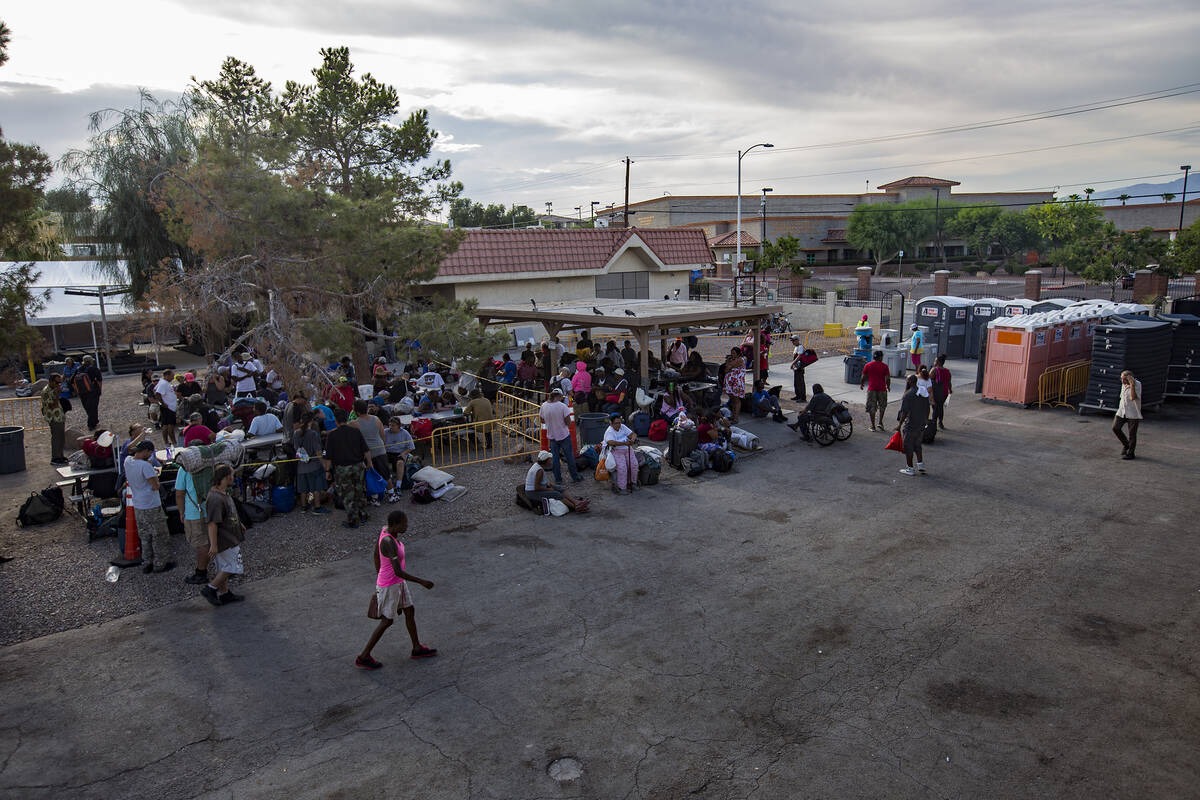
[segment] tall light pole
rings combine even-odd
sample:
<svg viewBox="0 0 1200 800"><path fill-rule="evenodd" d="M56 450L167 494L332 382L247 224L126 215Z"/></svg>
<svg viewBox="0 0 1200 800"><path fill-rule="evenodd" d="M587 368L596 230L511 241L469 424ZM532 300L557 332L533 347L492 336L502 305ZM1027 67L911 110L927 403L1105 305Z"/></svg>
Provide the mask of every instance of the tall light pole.
<svg viewBox="0 0 1200 800"><path fill-rule="evenodd" d="M582 221L582 215L581 206L578 206L573 209L577 211L577 216L580 221Z"/></svg>
<svg viewBox="0 0 1200 800"><path fill-rule="evenodd" d="M1181 196L1180 219L1177 234L1177 239L1182 230L1183 226L1187 187L1188 174L1192 165L1181 165L1180 169L1184 171L1184 181Z"/></svg>
<svg viewBox="0 0 1200 800"><path fill-rule="evenodd" d="M940 187L935 187L935 233L938 250L943 266L947 263L946 262L942 240L942 235L940 227Z"/></svg>
<svg viewBox="0 0 1200 800"><path fill-rule="evenodd" d="M760 233L760 245L765 245L766 235L766 225L767 193L774 191L769 187L763 187L760 205L761 228Z"/></svg>
<svg viewBox="0 0 1200 800"><path fill-rule="evenodd" d="M600 204L600 201L590 201L590 209L589 214L594 227L595 221L595 207Z"/></svg>
<svg viewBox="0 0 1200 800"><path fill-rule="evenodd" d="M775 145L769 143L758 143L746 149L737 151L737 211L736 234L736 254L735 269L739 270L739 275L741 268L741 201L742 197L741 180L741 163L744 156L757 147L771 148ZM737 295L738 283L735 277L735 302Z"/></svg>

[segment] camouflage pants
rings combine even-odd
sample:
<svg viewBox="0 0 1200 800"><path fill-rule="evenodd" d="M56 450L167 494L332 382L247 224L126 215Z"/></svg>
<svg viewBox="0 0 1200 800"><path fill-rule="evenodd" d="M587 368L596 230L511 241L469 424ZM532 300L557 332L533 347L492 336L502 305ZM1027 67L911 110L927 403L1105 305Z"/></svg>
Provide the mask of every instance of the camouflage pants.
<svg viewBox="0 0 1200 800"><path fill-rule="evenodd" d="M361 463L348 466L334 466L333 485L335 491L342 502L347 515L347 523L356 524L367 514L367 507L365 493L365 466Z"/></svg>

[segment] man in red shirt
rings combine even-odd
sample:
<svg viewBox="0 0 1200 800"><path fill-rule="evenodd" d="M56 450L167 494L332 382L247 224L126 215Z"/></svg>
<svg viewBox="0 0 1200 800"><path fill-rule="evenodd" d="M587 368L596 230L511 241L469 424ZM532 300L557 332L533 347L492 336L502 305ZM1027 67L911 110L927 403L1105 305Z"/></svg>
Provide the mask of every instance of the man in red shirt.
<svg viewBox="0 0 1200 800"><path fill-rule="evenodd" d="M356 398L355 387L349 384L348 379L344 376L338 378L337 385L333 388L330 398L335 405L340 408L348 414L353 408L353 403Z"/></svg>
<svg viewBox="0 0 1200 800"><path fill-rule="evenodd" d="M890 389L890 372L888 367L883 361L883 353L880 349L873 352L873 360L864 366L860 383L860 389L865 387L867 391L866 408L870 418L872 431L883 431L885 410L888 402L888 393ZM876 422L876 413L878 413L878 426Z"/></svg>

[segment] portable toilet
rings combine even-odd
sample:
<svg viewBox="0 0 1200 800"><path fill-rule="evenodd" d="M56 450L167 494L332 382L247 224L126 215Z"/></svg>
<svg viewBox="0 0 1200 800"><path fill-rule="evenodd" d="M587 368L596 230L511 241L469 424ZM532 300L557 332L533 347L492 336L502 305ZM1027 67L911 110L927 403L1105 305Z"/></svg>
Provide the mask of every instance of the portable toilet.
<svg viewBox="0 0 1200 800"><path fill-rule="evenodd" d="M924 298L917 303L915 312L917 324L929 328L929 341L936 343L938 352L946 355L947 358L963 358L966 352L969 317L972 301L954 296L933 296Z"/></svg>
<svg viewBox="0 0 1200 800"><path fill-rule="evenodd" d="M1069 362L1069 338L1071 319L1060 309L1052 312L1045 312L1049 327L1048 345L1049 349L1047 366L1059 366Z"/></svg>
<svg viewBox="0 0 1200 800"><path fill-rule="evenodd" d="M1075 301L1071 299L1063 298L1052 298L1036 302L1031 309L1035 313L1055 311L1064 309L1072 305Z"/></svg>
<svg viewBox="0 0 1200 800"><path fill-rule="evenodd" d="M968 327L965 351L965 356L969 358L978 358L980 347L986 336L987 324L992 320L1002 315L1005 301L992 298L973 300L968 317Z"/></svg>
<svg viewBox="0 0 1200 800"><path fill-rule="evenodd" d="M1004 302L1003 315L1009 317L1027 315L1032 313L1032 308L1035 302L1029 299L1022 299L1009 300Z"/></svg>
<svg viewBox="0 0 1200 800"><path fill-rule="evenodd" d="M1043 317L1023 314L1012 317L1001 317L989 323L983 389L983 399L1026 406L1037 402L1039 379L1046 368L1049 354L1049 325Z"/></svg>

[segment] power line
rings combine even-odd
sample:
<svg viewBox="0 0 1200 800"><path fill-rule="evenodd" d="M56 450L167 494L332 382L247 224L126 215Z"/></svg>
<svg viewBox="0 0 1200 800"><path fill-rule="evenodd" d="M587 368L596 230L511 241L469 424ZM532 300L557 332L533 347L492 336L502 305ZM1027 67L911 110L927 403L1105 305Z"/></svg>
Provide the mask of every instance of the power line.
<svg viewBox="0 0 1200 800"><path fill-rule="evenodd" d="M1079 114L1142 103L1200 92L1200 83L1192 83L1179 86L1132 95L1027 114L931 129L857 139L773 148L776 153L848 147L987 129ZM699 154L671 154L656 156L640 156L640 160L699 160L715 158L727 158L729 153L723 152Z"/></svg>

